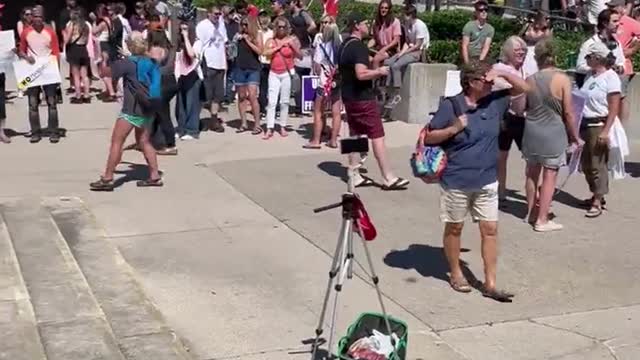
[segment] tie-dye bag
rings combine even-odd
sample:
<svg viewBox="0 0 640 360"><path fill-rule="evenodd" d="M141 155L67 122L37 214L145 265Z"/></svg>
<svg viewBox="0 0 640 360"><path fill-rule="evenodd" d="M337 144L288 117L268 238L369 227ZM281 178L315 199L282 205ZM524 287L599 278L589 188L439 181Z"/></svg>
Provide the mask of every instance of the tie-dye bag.
<svg viewBox="0 0 640 360"><path fill-rule="evenodd" d="M419 178L428 183L438 183L447 165L447 156L444 150L439 146L433 146L425 145L425 139L429 132L428 124L420 132L414 153L413 153L410 161L414 176Z"/></svg>

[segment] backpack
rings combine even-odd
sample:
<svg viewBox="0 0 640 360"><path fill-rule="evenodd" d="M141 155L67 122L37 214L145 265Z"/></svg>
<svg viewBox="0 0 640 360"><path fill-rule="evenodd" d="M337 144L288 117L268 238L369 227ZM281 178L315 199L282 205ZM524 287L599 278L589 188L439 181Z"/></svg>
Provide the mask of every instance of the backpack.
<svg viewBox="0 0 640 360"><path fill-rule="evenodd" d="M117 47L121 47L124 33L124 27L121 20L117 17L112 20L109 29L109 36L108 40L110 44Z"/></svg>
<svg viewBox="0 0 640 360"><path fill-rule="evenodd" d="M420 132L415 149L410 159L410 163L414 176L429 184L439 182L446 168L448 159L445 150L439 145L425 145L425 141L430 131L428 123ZM449 101L453 104L454 113L456 117L462 115L458 104L454 97L449 97L444 100Z"/></svg>

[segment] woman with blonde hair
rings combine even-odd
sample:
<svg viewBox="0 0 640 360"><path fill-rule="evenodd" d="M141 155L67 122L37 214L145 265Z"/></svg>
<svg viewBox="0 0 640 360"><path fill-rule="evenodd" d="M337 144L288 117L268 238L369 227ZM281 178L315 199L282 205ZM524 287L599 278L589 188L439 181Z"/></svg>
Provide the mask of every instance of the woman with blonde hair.
<svg viewBox="0 0 640 360"><path fill-rule="evenodd" d="M254 120L254 125L252 130L252 134L257 135L262 132L260 125L260 107L258 103L258 89L260 82L260 72L261 68L260 55L263 49L262 35L259 31L259 25L256 18L248 16L242 19L240 25L240 31L236 35L234 41L237 45L237 56L235 60L235 64L236 68L233 73L234 81L238 98L238 110L240 115L241 125L237 132L240 133L248 131L246 116L245 101L249 101Z"/></svg>
<svg viewBox="0 0 640 360"><path fill-rule="evenodd" d="M129 50L132 55L125 59L114 62L112 66L113 77L116 81L122 78L123 82L123 92L122 109L113 129L109 154L105 170L100 179L90 184L90 189L94 191L113 191L116 186L114 179L114 172L122 157L124 142L131 131L135 130L136 143L140 144L143 153L149 167L149 179L137 181L137 187L156 187L164 186L158 168L156 151L151 143L151 128L154 113L162 99L160 70L156 62L147 56L148 44L140 32L133 32L127 44Z"/></svg>
<svg viewBox="0 0 640 360"><path fill-rule="evenodd" d="M316 88L316 96L314 106L314 120L313 133L310 142L302 147L308 149L320 149L320 144L323 131L325 127L325 122L323 118L323 114L325 109L325 102L329 101L331 105L331 111L333 119L331 131L331 136L327 146L331 148L337 148L337 140L341 126L341 112L342 104L340 91L337 85L335 77L336 73L337 51L342 42L338 26L336 25L333 17L325 16L322 20L321 31L315 42L315 49L313 61L313 68L314 72L320 79Z"/></svg>
<svg viewBox="0 0 640 360"><path fill-rule="evenodd" d="M549 211L555 190L558 171L560 167L566 164L566 155L570 144L575 148L583 144L579 137L575 122L572 100L572 83L568 76L555 66L556 50L551 40L543 40L535 46L535 58L540 71L526 79L531 89L526 95L526 116L522 144L522 153L527 162L526 191L528 215L526 219L538 233L561 230L563 226L551 220L549 216Z"/></svg>
<svg viewBox="0 0 640 360"><path fill-rule="evenodd" d="M268 140L273 137L276 113L276 108L279 97L280 103L280 124L279 134L283 137L288 136L285 128L287 123L288 117L289 105L291 94L291 77L295 74L294 65L294 59L302 57L300 43L296 36L291 36L291 27L289 22L283 15L274 20L274 38L267 42L264 55L271 58L271 65L269 76L269 86L267 116L267 130L262 139Z"/></svg>
<svg viewBox="0 0 640 360"><path fill-rule="evenodd" d="M508 156L514 141L520 151L522 148L522 141L524 130L525 119L526 95L521 94L511 98L509 110L502 118L500 122L500 130L498 138L499 155L498 168L499 192L499 200L504 204L506 198L507 164ZM507 72L524 80L531 74L527 74L523 66L527 53L527 47L525 41L521 38L517 36L510 36L504 43L501 51L500 62L494 65L492 69L500 71ZM494 86L494 90L507 89L511 86L504 81L498 79Z"/></svg>
<svg viewBox="0 0 640 360"><path fill-rule="evenodd" d="M79 9L73 9L70 14L70 19L63 34L64 36L64 45L67 61L69 63L72 77L73 88L75 89L75 96L70 100L72 104L88 103L92 102L89 93L90 81L88 75L88 71L91 61L88 49L89 42L92 41L90 24L87 22Z"/></svg>

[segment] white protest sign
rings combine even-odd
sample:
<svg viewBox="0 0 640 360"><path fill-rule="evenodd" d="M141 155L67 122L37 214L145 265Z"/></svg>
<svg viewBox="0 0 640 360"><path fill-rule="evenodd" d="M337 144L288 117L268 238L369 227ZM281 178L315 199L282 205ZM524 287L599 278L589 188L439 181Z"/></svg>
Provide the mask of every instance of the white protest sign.
<svg viewBox="0 0 640 360"><path fill-rule="evenodd" d="M35 64L30 64L25 60L19 60L13 63L13 66L17 82L17 86L18 90L24 90L28 88L61 83L61 79L56 56L50 56L48 57L41 57L35 58Z"/></svg>
<svg viewBox="0 0 640 360"><path fill-rule="evenodd" d="M454 96L462 92L462 89L460 81L460 71L456 70L448 70L447 73L445 87L445 92L444 96L449 97Z"/></svg>
<svg viewBox="0 0 640 360"><path fill-rule="evenodd" d="M15 44L14 34L12 30L7 31L0 31L0 69L7 69L8 65L14 62L16 56L14 52Z"/></svg>

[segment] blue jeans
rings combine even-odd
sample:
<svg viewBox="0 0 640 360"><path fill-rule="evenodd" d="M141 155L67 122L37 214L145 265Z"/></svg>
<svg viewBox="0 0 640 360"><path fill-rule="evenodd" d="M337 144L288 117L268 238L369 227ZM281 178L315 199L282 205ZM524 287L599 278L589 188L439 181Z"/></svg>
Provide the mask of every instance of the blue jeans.
<svg viewBox="0 0 640 360"><path fill-rule="evenodd" d="M236 93L234 89L234 73L236 68L235 63L229 62L228 63L226 78L225 91L224 101L229 102L234 102Z"/></svg>
<svg viewBox="0 0 640 360"><path fill-rule="evenodd" d="M179 89L177 94L176 105L177 132L179 136L187 134L195 137L199 136L199 128L201 104L200 97L201 80L197 79L189 89Z"/></svg>

